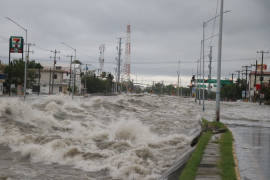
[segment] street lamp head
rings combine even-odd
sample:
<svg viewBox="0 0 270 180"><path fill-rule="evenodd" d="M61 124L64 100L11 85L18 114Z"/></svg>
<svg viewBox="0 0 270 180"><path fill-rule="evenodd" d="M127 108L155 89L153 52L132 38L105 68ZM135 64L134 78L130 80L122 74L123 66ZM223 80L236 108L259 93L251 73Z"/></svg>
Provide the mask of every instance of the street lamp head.
<svg viewBox="0 0 270 180"><path fill-rule="evenodd" d="M18 23L9 17L5 17L5 18L13 23L22 29L27 33L27 29L22 26Z"/></svg>

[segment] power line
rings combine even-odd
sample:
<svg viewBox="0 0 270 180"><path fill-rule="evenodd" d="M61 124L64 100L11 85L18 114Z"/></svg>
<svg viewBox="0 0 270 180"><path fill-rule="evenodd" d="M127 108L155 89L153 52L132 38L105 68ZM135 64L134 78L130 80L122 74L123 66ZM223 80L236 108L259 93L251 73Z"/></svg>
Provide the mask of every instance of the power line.
<svg viewBox="0 0 270 180"><path fill-rule="evenodd" d="M216 18L214 19L213 26L211 36L213 36L215 31L216 25ZM216 9L215 13L215 17L217 16L218 12L219 2L219 0L217 0ZM212 44L213 39L212 38L209 42L209 46L213 45Z"/></svg>

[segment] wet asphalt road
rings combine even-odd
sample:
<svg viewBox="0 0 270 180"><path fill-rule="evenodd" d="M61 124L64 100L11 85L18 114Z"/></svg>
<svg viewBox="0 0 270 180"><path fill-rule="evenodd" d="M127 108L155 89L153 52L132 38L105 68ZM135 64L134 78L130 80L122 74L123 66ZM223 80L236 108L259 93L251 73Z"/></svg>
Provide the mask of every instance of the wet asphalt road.
<svg viewBox="0 0 270 180"><path fill-rule="evenodd" d="M239 164L239 168L240 174L242 180L270 180L270 130L269 126L267 127L263 124L258 123L257 125L253 124L249 126L247 125L228 125L234 135L236 152Z"/></svg>

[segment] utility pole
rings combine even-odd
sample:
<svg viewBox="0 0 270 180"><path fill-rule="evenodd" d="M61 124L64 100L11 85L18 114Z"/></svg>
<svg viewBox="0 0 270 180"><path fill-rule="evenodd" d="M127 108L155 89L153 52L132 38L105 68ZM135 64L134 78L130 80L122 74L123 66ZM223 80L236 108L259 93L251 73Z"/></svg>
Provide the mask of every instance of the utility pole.
<svg viewBox="0 0 270 180"><path fill-rule="evenodd" d="M205 89L204 85L205 87L205 81L204 83L205 79L205 56L204 52L205 50L204 44L205 46L205 28L206 24L207 23L203 22L203 33L202 48L202 53L203 59L202 57L203 61L203 111L205 111Z"/></svg>
<svg viewBox="0 0 270 180"><path fill-rule="evenodd" d="M49 94L51 94L51 69L50 67L49 74Z"/></svg>
<svg viewBox="0 0 270 180"><path fill-rule="evenodd" d="M71 55L66 57L70 57L70 64L69 77L69 85L68 83L69 96L71 93L71 83L72 69L72 60L73 56Z"/></svg>
<svg viewBox="0 0 270 180"><path fill-rule="evenodd" d="M262 102L262 97L263 99L262 95L263 81L263 66L264 66L263 62L264 58L264 54L268 54L270 52L266 51L268 52L261 50L262 51L257 51L258 55L260 53L262 55L261 68L260 84L261 85L260 92L260 106Z"/></svg>
<svg viewBox="0 0 270 180"><path fill-rule="evenodd" d="M240 83L240 72L242 71L238 70L240 71L235 71L238 75L238 80L237 78L238 83L237 81L239 87Z"/></svg>
<svg viewBox="0 0 270 180"><path fill-rule="evenodd" d="M87 93L86 82L86 80L88 68L87 64L85 64L85 72L84 83L85 95Z"/></svg>
<svg viewBox="0 0 270 180"><path fill-rule="evenodd" d="M247 97L247 86L248 82L247 77L248 79L247 75L248 73L248 68L250 68L250 66L242 66L242 68L245 68L245 74L246 80L245 93L245 100Z"/></svg>
<svg viewBox="0 0 270 180"><path fill-rule="evenodd" d="M223 13L224 0L221 0L220 5L220 16L219 31L218 48L218 55L217 72L217 82L216 99L216 121L219 122L220 120L220 99L221 81L220 82L221 74L221 67L222 49L222 42L223 24Z"/></svg>
<svg viewBox="0 0 270 180"><path fill-rule="evenodd" d="M201 65L202 67L201 63L202 57L202 47L203 41L201 41L201 48L200 52L201 50L200 55L200 68L199 73L200 71L199 75L200 73L199 78L200 76L200 82L202 79L202 75L201 77L202 72L201 74L202 69ZM199 86L199 105L201 105L201 83Z"/></svg>
<svg viewBox="0 0 270 180"><path fill-rule="evenodd" d="M179 81L180 77L180 59L178 62L178 69L177 73L178 77L177 86L177 95L179 98L180 94L179 90L180 84L179 86L180 80Z"/></svg>
<svg viewBox="0 0 270 180"><path fill-rule="evenodd" d="M256 85L257 73L258 61L256 60L255 68L255 72L254 85L253 87L254 91L254 99L256 102L255 90L256 92Z"/></svg>
<svg viewBox="0 0 270 180"><path fill-rule="evenodd" d="M119 85L120 81L121 69L120 70L121 66L121 47L122 39L120 36L119 40L118 51L118 60L117 63L118 65L117 72L118 70L117 75L117 91L120 92L119 89L120 91L119 87L120 89Z"/></svg>
<svg viewBox="0 0 270 180"><path fill-rule="evenodd" d="M195 80L196 84L196 93L195 102L197 102L198 96L198 67L199 61L198 59L196 63L197 65L196 78L196 82Z"/></svg>
<svg viewBox="0 0 270 180"><path fill-rule="evenodd" d="M241 72L241 80L243 83L244 76L245 74L243 70Z"/></svg>
<svg viewBox="0 0 270 180"><path fill-rule="evenodd" d="M10 53L11 55L10 50L9 48L9 61L8 68L9 66L8 71L8 86L9 96L11 96L11 79L12 79L11 74L12 70L11 72L11 63L13 66L13 62L12 64L10 60ZM22 53L22 61L23 59L23 51Z"/></svg>
<svg viewBox="0 0 270 180"><path fill-rule="evenodd" d="M38 88L38 97L40 93L40 85L41 73L40 74L41 67L39 67L39 75Z"/></svg>
<svg viewBox="0 0 270 180"><path fill-rule="evenodd" d="M232 75L232 83L234 80L234 73L230 74Z"/></svg>
<svg viewBox="0 0 270 180"><path fill-rule="evenodd" d="M60 51L58 51L55 49L54 51L50 51L54 53L54 63L53 67L52 80L52 88L51 93L53 94L54 85L55 73L56 58L57 53L60 53Z"/></svg>
<svg viewBox="0 0 270 180"><path fill-rule="evenodd" d="M26 97L26 91L27 85L26 87L27 81L27 65L29 62L29 56L30 52L33 53L33 51L30 51L30 46L34 46L34 44L30 43L26 43L26 58L25 62L26 60L25 65L25 76L23 77L25 77L24 81L25 79L24 88L24 101Z"/></svg>
<svg viewBox="0 0 270 180"><path fill-rule="evenodd" d="M73 81L72 94L72 100L74 97L75 90L76 80L76 69L74 64L73 73Z"/></svg>
<svg viewBox="0 0 270 180"><path fill-rule="evenodd" d="M180 83L179 81L180 87L180 95L182 98L183 94L183 87L181 87L181 76L180 78ZM192 94L191 95L192 97Z"/></svg>
<svg viewBox="0 0 270 180"><path fill-rule="evenodd" d="M161 93L163 96L164 93L164 89L163 88L164 84L163 86L164 82L165 81L162 81L161 89Z"/></svg>
<svg viewBox="0 0 270 180"><path fill-rule="evenodd" d="M152 83L151 93L152 95L154 91L154 87L155 83L153 80Z"/></svg>
<svg viewBox="0 0 270 180"><path fill-rule="evenodd" d="M212 48L214 47L210 46L209 61L209 67L208 65L209 69L209 72L208 79L211 80L212 66ZM211 86L209 82L208 84L208 95L210 95L211 90Z"/></svg>

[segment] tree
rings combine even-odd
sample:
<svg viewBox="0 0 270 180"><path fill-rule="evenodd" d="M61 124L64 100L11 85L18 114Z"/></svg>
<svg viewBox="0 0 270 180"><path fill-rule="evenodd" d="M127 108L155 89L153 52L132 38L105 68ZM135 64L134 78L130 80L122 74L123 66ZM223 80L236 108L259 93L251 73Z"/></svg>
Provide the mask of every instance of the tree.
<svg viewBox="0 0 270 180"><path fill-rule="evenodd" d="M95 74L87 73L82 78L82 83L86 83L87 94L88 93L111 93L112 87L112 82L114 78L110 73L107 73L105 79L99 78L96 77Z"/></svg>
<svg viewBox="0 0 270 180"><path fill-rule="evenodd" d="M264 95L265 100L265 104L270 105L270 84L268 87L264 87L262 90L262 91Z"/></svg>
<svg viewBox="0 0 270 180"><path fill-rule="evenodd" d="M74 64L80 64L81 65L82 64L79 60L75 60L71 63Z"/></svg>
<svg viewBox="0 0 270 180"><path fill-rule="evenodd" d="M15 86L19 85L24 83L25 62L21 59L14 59L10 64L5 67L4 72L6 74L11 78L7 79L7 83L11 83L16 85ZM41 69L43 68L40 63L36 63L35 60L34 60L27 62L27 69L28 67L27 76L27 82L28 80L27 86L28 88L32 86L32 84L34 81L35 77L35 73L36 73L35 69L41 68Z"/></svg>

